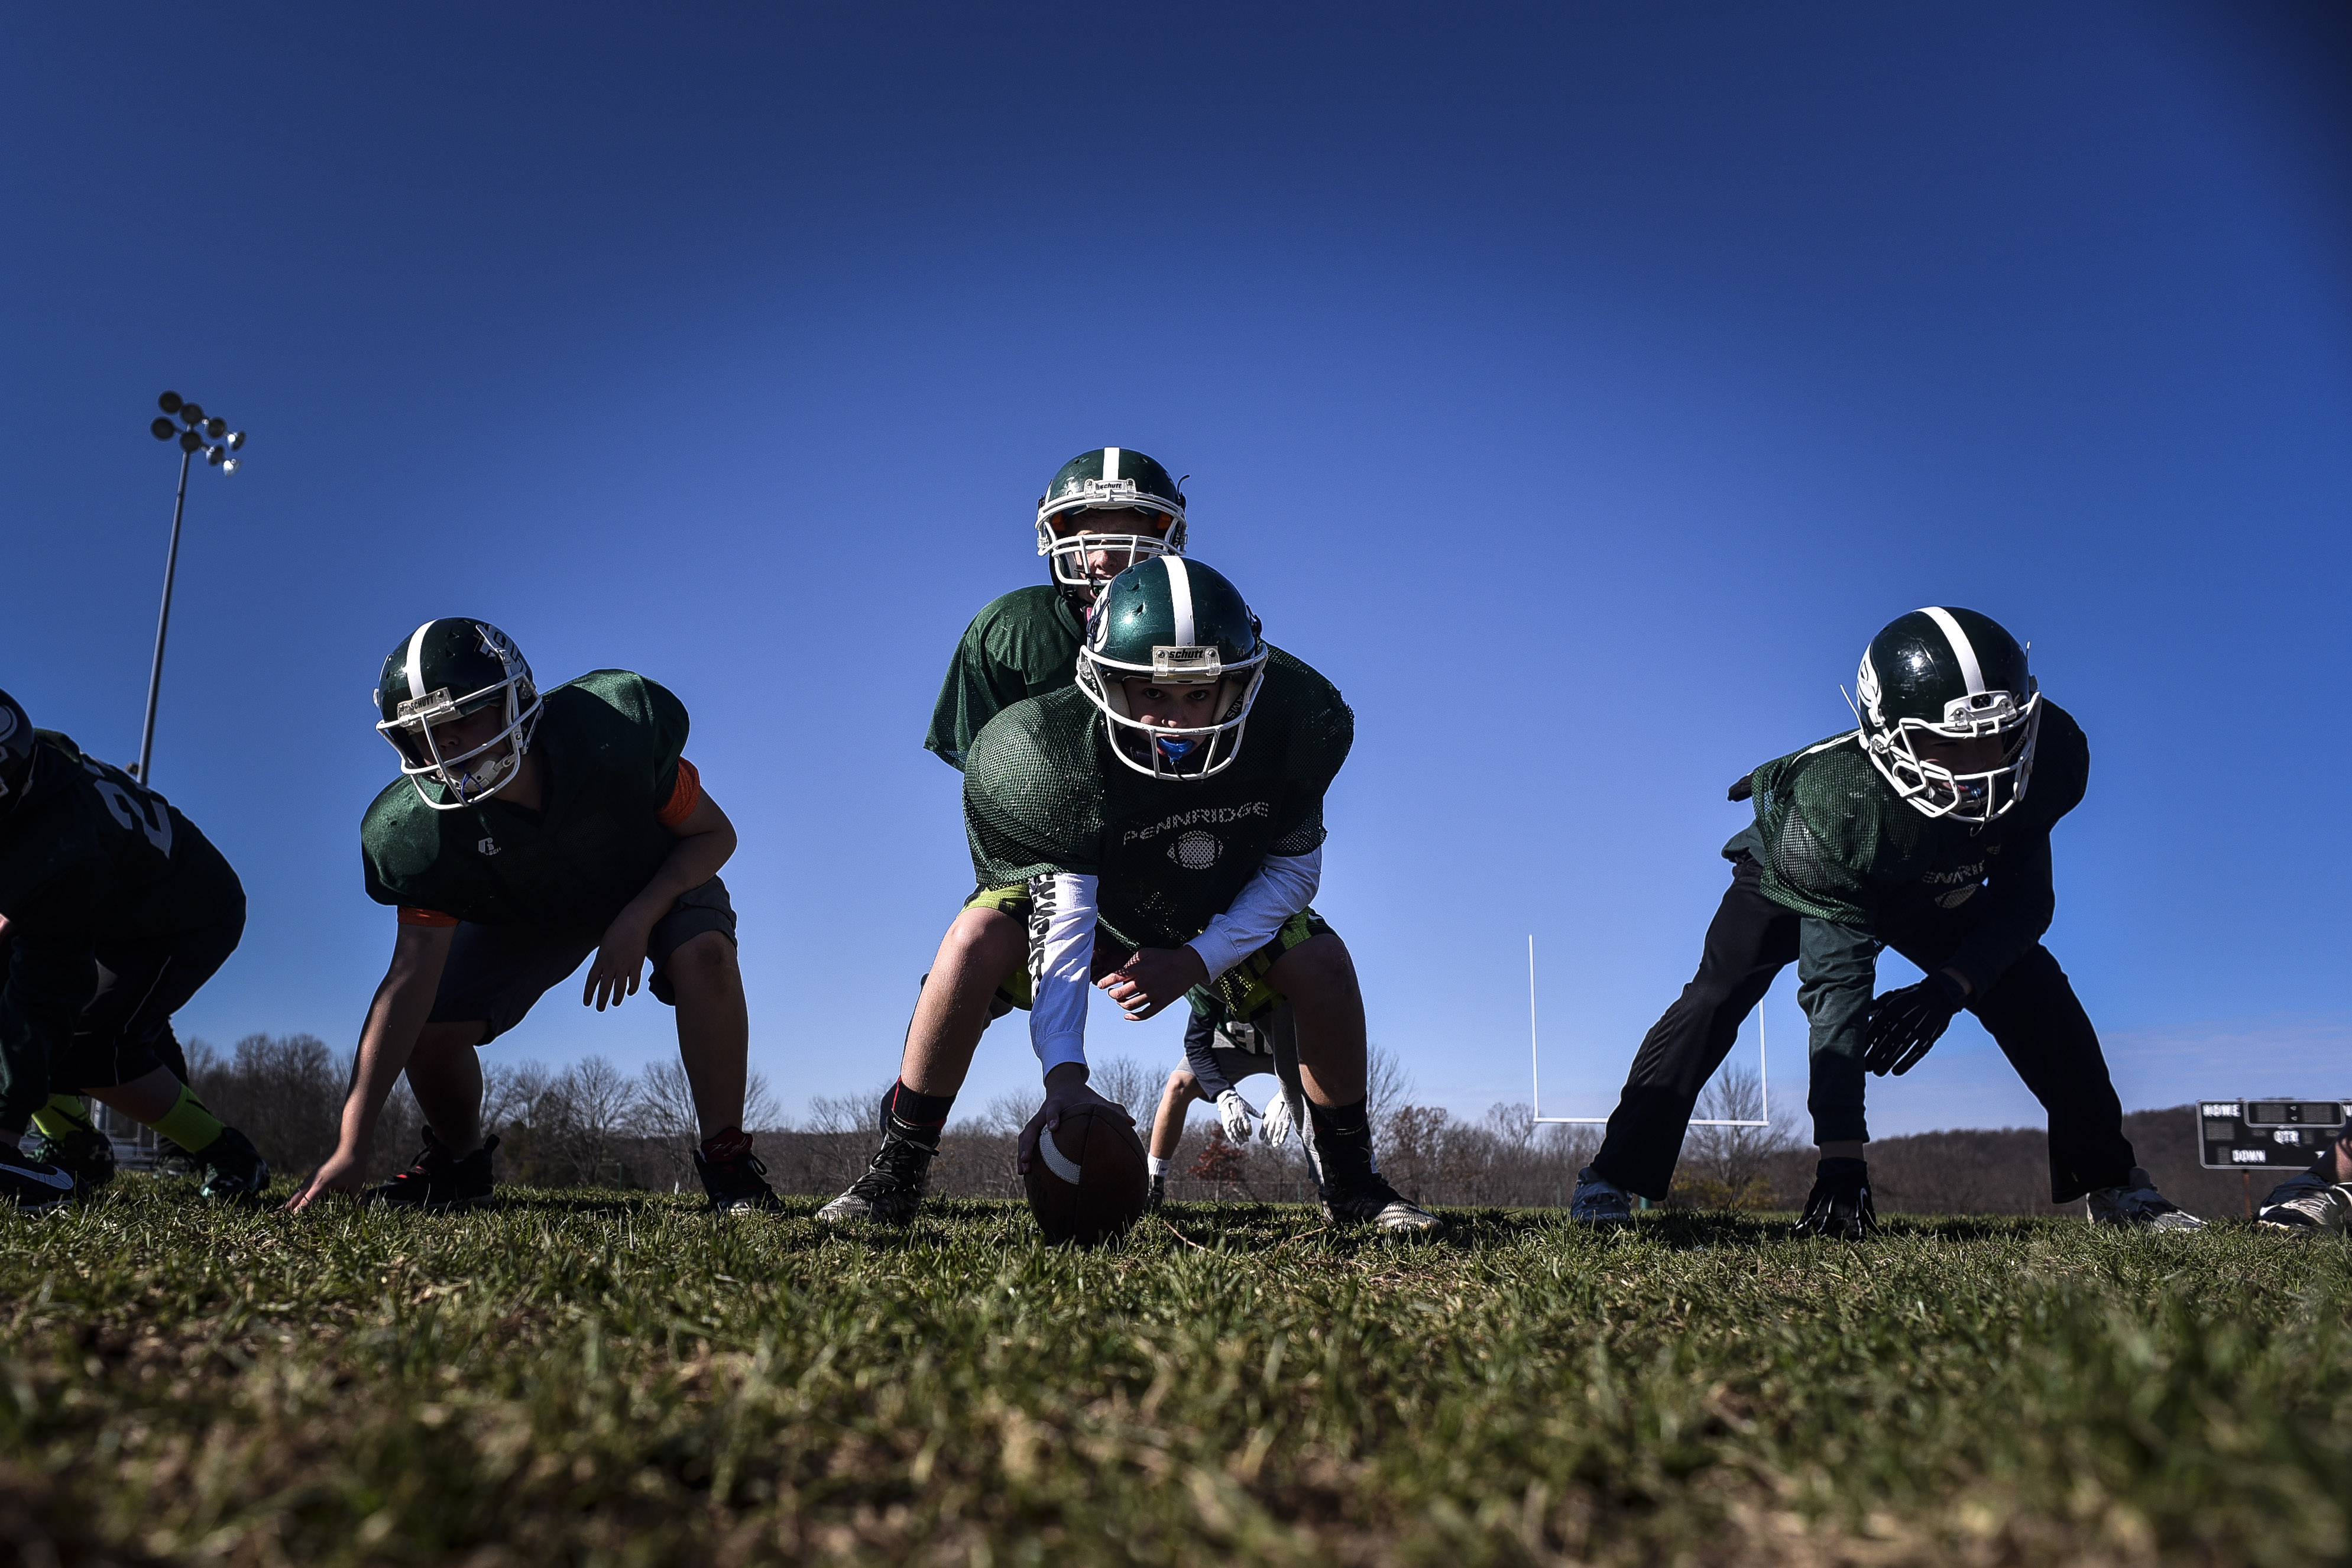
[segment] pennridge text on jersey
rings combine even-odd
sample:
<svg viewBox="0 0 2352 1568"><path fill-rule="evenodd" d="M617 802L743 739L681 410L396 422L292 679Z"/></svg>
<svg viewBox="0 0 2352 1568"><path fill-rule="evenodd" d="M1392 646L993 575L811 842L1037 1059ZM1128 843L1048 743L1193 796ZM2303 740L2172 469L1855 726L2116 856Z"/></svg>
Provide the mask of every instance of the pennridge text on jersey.
<svg viewBox="0 0 2352 1568"><path fill-rule="evenodd" d="M1120 842L1124 844L1148 839L1164 833L1198 825L1231 823L1253 816L1271 816L1271 802L1255 801L1234 806L1199 808L1172 815L1155 823L1129 830L1122 835Z"/></svg>

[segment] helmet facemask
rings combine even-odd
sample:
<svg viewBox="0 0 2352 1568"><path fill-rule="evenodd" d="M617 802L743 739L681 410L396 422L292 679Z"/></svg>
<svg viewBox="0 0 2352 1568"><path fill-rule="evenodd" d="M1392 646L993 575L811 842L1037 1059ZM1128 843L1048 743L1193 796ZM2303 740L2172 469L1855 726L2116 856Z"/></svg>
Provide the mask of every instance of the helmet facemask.
<svg viewBox="0 0 2352 1568"><path fill-rule="evenodd" d="M1165 782L1192 782L1214 775L1237 760L1249 713L1264 678L1266 649L1261 642L1252 658L1236 665L1223 665L1218 646L1155 647L1150 666L1116 661L1088 647L1081 648L1077 663L1077 684L1103 714L1111 750L1129 768ZM1132 714L1123 682L1129 679L1147 679L1157 686L1180 690L1212 683L1218 695L1210 706L1216 718L1206 726L1177 727L1150 723Z"/></svg>
<svg viewBox="0 0 2352 1568"><path fill-rule="evenodd" d="M1170 510L1149 496L1130 495L1115 500L1087 500L1060 505L1038 514L1038 553L1048 558L1051 581L1058 589L1092 591L1130 565L1164 553L1183 554L1185 526L1181 513ZM1161 526L1152 532L1093 531L1085 527L1087 512L1095 511L1140 511L1156 516ZM1111 563L1099 570L1091 565L1089 556L1108 554ZM1132 490L1134 482L1122 480L1116 483ZM1103 481L1088 481L1090 489ZM1056 522L1070 531L1057 531Z"/></svg>
<svg viewBox="0 0 2352 1568"><path fill-rule="evenodd" d="M1982 826L2004 816L2024 798L2031 775L2042 712L2037 685L2027 676L2024 693L1986 689L1947 700L1939 720L1885 714L1876 670L1866 651L1857 679L1863 718L1860 738L1872 763L1906 802L1927 816ZM1992 737L2002 741L1998 765L1965 773L1919 752L1922 742L1982 741Z"/></svg>
<svg viewBox="0 0 2352 1568"><path fill-rule="evenodd" d="M456 810L490 797L514 782L529 749L542 704L528 667L517 650L491 627L478 625L483 651L501 661L504 678L465 694L453 694L446 686L396 701L393 715L375 725L401 757L401 767L425 805L435 810ZM460 752L446 752L438 730L488 710L498 713L500 722L490 737ZM433 623L427 623L412 641L408 672L412 689L422 680L422 668L415 652ZM427 778L438 782L450 798L437 801L424 786Z"/></svg>

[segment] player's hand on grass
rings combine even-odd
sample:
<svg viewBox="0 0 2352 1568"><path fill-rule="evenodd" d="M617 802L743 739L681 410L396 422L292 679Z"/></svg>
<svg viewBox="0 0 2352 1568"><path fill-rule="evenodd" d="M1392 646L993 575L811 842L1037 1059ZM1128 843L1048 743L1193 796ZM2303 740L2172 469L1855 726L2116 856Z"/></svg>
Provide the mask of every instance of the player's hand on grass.
<svg viewBox="0 0 2352 1568"><path fill-rule="evenodd" d="M1190 945L1172 948L1148 948L1139 951L1119 968L1096 982L1123 1010L1129 1021L1140 1021L1165 1010L1192 987L1205 983L1210 977L1199 954Z"/></svg>
<svg viewBox="0 0 2352 1568"><path fill-rule="evenodd" d="M634 909L625 909L609 926L587 973L583 1004L604 1011L608 1004L617 1008L626 995L637 992L653 922L642 918Z"/></svg>
<svg viewBox="0 0 2352 1568"><path fill-rule="evenodd" d="M1228 1088L1217 1099L1217 1110L1228 1141L1235 1144L1244 1143L1250 1138L1252 1119L1259 1114L1235 1089Z"/></svg>
<svg viewBox="0 0 2352 1568"><path fill-rule="evenodd" d="M1110 1114L1132 1126L1134 1115L1125 1107L1097 1093L1087 1084L1084 1066L1067 1062L1052 1069L1045 1077L1046 1098L1037 1115L1033 1117L1021 1134L1017 1152L1017 1173L1025 1175L1042 1132L1058 1128L1063 1116L1082 1108Z"/></svg>
<svg viewBox="0 0 2352 1568"><path fill-rule="evenodd" d="M1925 1056L1948 1027L1967 999L1968 984L1949 971L1939 971L1916 984L1885 994L1873 1005L1863 1065L1874 1074L1903 1076Z"/></svg>
<svg viewBox="0 0 2352 1568"><path fill-rule="evenodd" d="M319 1168L302 1188L285 1205L289 1211L299 1211L331 1192L350 1194L358 1191L362 1180L362 1162L359 1154L339 1148Z"/></svg>

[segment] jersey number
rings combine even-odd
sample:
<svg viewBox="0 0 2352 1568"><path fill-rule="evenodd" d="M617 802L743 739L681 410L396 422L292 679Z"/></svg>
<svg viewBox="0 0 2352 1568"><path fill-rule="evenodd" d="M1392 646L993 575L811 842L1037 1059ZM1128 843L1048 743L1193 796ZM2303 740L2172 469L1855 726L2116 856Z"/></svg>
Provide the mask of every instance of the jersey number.
<svg viewBox="0 0 2352 1568"><path fill-rule="evenodd" d="M167 808L156 798L126 779L121 782L91 764L95 787L112 815L124 828L142 833L157 850L168 858L171 852L173 834Z"/></svg>

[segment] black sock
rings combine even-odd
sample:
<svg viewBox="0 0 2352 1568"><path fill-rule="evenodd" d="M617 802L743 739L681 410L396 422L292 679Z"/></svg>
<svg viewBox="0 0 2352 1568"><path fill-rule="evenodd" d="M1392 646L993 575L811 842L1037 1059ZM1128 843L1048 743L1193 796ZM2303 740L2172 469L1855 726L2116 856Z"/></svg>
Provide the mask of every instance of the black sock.
<svg viewBox="0 0 2352 1568"><path fill-rule="evenodd" d="M1325 1107L1308 1099L1308 1110L1318 1157L1328 1175L1344 1180L1370 1174L1374 1168L1367 1100L1360 1100L1349 1106Z"/></svg>
<svg viewBox="0 0 2352 1568"><path fill-rule="evenodd" d="M1855 1174L1866 1174L1866 1160L1857 1157L1828 1157L1817 1161L1817 1178L1826 1178L1838 1175Z"/></svg>
<svg viewBox="0 0 2352 1568"><path fill-rule="evenodd" d="M886 1132L935 1150L952 1107L954 1097L929 1095L911 1090L901 1082L895 1082L882 1104L882 1118Z"/></svg>

